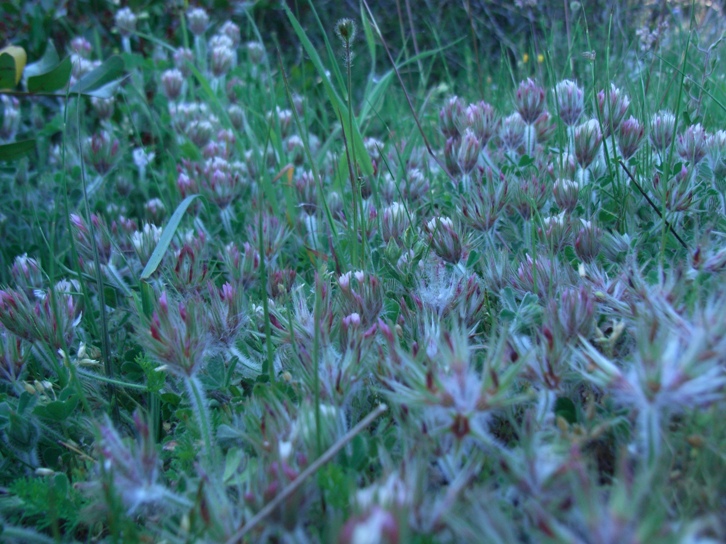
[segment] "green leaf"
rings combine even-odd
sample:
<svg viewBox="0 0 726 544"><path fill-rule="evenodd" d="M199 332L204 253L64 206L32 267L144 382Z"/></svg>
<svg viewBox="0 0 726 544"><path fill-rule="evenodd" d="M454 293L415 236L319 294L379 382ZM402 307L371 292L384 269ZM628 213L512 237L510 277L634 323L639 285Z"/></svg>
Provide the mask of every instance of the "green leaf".
<svg viewBox="0 0 726 544"><path fill-rule="evenodd" d="M174 407L179 405L181 401L181 397L174 393L168 392L170 393L162 393L159 398L165 403L174 406Z"/></svg>
<svg viewBox="0 0 726 544"><path fill-rule="evenodd" d="M187 197L181 202L167 224L163 229L162 234L147 264L141 274L140 279L145 280L149 279L157 269L161 262L167 250L186 211L190 205L199 195L194 194Z"/></svg>
<svg viewBox="0 0 726 544"><path fill-rule="evenodd" d="M16 86L15 82L16 72L15 59L9 53L4 53L0 55L0 89L11 89Z"/></svg>
<svg viewBox="0 0 726 544"><path fill-rule="evenodd" d="M223 476L223 481L227 484L233 483L233 479L239 479L239 469L245 458L244 450L240 448L233 448L228 451L225 461L225 466Z"/></svg>
<svg viewBox="0 0 726 544"><path fill-rule="evenodd" d="M568 423L573 424L577 422L577 414L576 407L573 401L566 397L557 397L555 404L554 411L557 416L560 416L568 422Z"/></svg>
<svg viewBox="0 0 726 544"><path fill-rule="evenodd" d="M8 144L0 145L0 160L7 161L13 161L22 157L35 148L36 143L36 139L30 139L15 142Z"/></svg>
<svg viewBox="0 0 726 544"><path fill-rule="evenodd" d="M24 73L29 78L48 73L56 67L59 63L60 59L52 42L49 41L42 57L37 61L27 66Z"/></svg>
<svg viewBox="0 0 726 544"><path fill-rule="evenodd" d="M81 94L89 94L119 79L124 75L125 67L123 60L118 56L112 56L105 61L99 66L82 77L71 87L70 92L72 94L80 93Z"/></svg>
<svg viewBox="0 0 726 544"><path fill-rule="evenodd" d="M114 97L117 91L117 89L123 81L123 79L119 79L111 82L96 89L84 92L83 95L88 96L105 99L108 99Z"/></svg>
<svg viewBox="0 0 726 544"><path fill-rule="evenodd" d="M317 476L318 485L323 492L327 501L331 506L340 510L347 508L349 504L350 490L353 484L341 466L336 464L331 463L321 468Z"/></svg>
<svg viewBox="0 0 726 544"><path fill-rule="evenodd" d="M37 405L32 413L40 417L60 422L66 420L74 411L78 403L78 399L77 395L73 395L65 401L58 400L49 402L43 405Z"/></svg>
<svg viewBox="0 0 726 544"><path fill-rule="evenodd" d="M534 158L530 156L525 154L520 159L518 165L518 167L523 168L527 167L533 164L534 162Z"/></svg>
<svg viewBox="0 0 726 544"><path fill-rule="evenodd" d="M205 374L201 378L201 380L207 389L218 390L225 388L225 370L224 363L221 358L214 358L207 365Z"/></svg>
<svg viewBox="0 0 726 544"><path fill-rule="evenodd" d="M72 65L70 57L67 57L50 71L46 73L28 78L27 83L28 89L30 93L53 92L62 89L67 86L70 80L71 76Z"/></svg>
<svg viewBox="0 0 726 544"><path fill-rule="evenodd" d="M371 59L371 67L372 65L371 73L374 73L376 62L376 47L374 34L367 16L366 15L363 4L361 2L360 11L360 15L366 43L368 48L368 52Z"/></svg>
<svg viewBox="0 0 726 544"><path fill-rule="evenodd" d="M53 477L53 482L55 490L58 493L59 497L64 498L68 496L70 486L68 478L65 474L61 473L57 474Z"/></svg>

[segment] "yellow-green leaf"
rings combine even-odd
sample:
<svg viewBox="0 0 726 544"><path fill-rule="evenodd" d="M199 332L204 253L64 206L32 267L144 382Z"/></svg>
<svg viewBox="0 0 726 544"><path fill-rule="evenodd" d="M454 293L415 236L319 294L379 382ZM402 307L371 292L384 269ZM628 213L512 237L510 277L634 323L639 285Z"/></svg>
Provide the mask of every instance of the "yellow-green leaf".
<svg viewBox="0 0 726 544"><path fill-rule="evenodd" d="M27 61L27 55L24 49L18 46L9 45L0 50L0 59L4 58L0 63L0 88L10 88L16 86L20 80ZM12 59L12 64L6 57L6 55ZM12 85L8 84L12 81Z"/></svg>

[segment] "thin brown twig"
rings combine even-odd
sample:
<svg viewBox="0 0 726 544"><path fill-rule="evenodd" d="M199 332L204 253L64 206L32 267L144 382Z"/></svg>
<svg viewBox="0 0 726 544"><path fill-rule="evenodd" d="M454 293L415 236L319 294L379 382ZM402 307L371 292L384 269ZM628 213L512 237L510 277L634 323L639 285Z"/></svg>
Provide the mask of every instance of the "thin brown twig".
<svg viewBox="0 0 726 544"><path fill-rule="evenodd" d="M663 214L642 188L631 173L623 161L621 159L619 162L632 182L641 194L664 222L666 226L671 232L680 244L687 250L689 249L687 245L675 230L671 223L665 218Z"/></svg>
<svg viewBox="0 0 726 544"><path fill-rule="evenodd" d="M311 476L325 464L329 461L348 443L388 409L386 404L380 404L370 413L336 443L310 465L287 487L246 523L240 530L227 540L227 544L234 544L238 542L251 530L277 508L291 495Z"/></svg>

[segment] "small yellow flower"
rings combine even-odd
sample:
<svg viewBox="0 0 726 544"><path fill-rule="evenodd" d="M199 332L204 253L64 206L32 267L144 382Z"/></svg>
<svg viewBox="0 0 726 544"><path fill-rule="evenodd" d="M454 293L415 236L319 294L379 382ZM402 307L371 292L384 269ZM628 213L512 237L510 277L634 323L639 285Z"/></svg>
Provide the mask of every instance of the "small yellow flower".
<svg viewBox="0 0 726 544"><path fill-rule="evenodd" d="M540 65L541 64L543 63L545 59L544 60L544 55L540 53L540 54L537 55L537 61Z"/></svg>
<svg viewBox="0 0 726 544"><path fill-rule="evenodd" d="M523 56L522 61L524 64L528 63L529 59L529 57L528 53L524 53Z"/></svg>

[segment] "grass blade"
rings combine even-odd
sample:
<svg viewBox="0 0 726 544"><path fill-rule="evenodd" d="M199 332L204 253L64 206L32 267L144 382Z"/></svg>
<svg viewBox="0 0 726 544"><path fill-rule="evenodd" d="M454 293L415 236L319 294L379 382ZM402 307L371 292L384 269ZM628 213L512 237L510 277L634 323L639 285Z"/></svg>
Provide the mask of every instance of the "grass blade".
<svg viewBox="0 0 726 544"><path fill-rule="evenodd" d="M154 274L161 262L171 242L186 211L191 204L199 195L195 194L187 197L181 202L167 224L164 228L161 236L149 260L141 274L140 280L148 280Z"/></svg>

